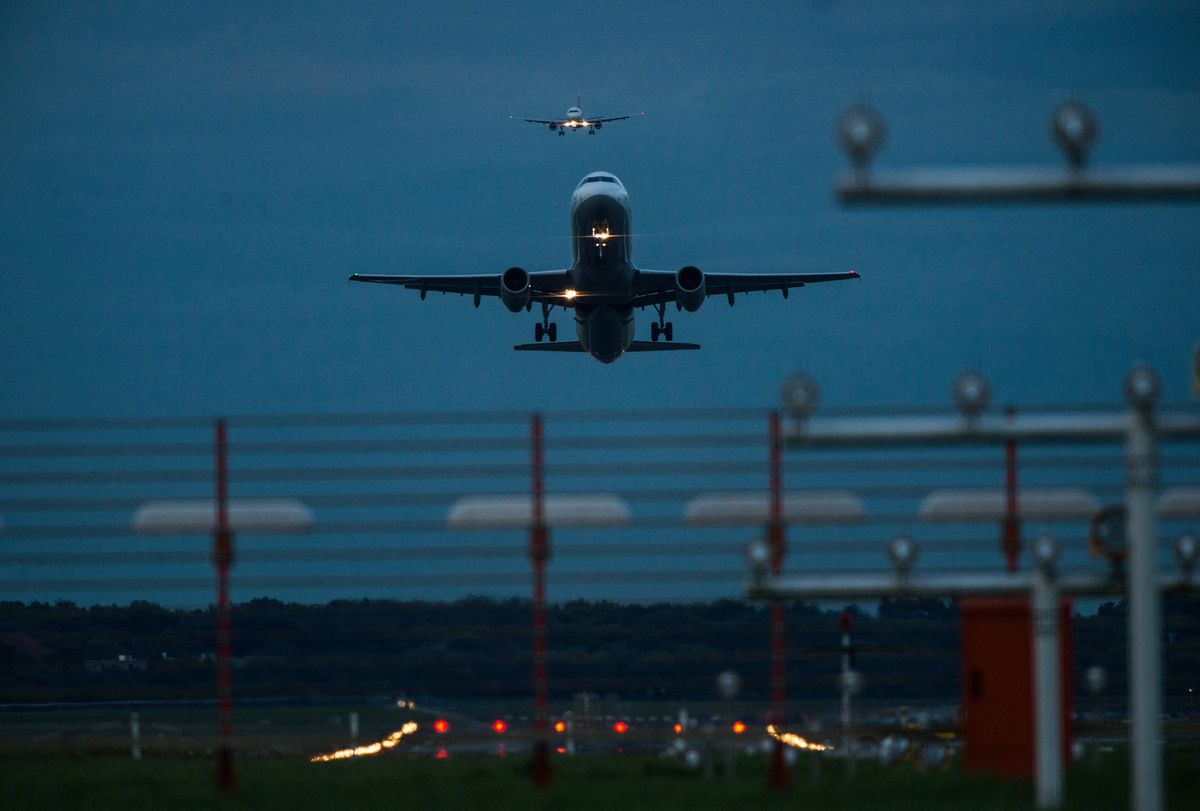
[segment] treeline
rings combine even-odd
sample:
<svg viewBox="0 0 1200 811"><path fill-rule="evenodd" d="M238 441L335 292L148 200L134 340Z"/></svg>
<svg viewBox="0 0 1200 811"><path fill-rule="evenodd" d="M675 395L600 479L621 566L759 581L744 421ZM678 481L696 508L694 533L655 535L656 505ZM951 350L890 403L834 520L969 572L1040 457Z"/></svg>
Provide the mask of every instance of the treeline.
<svg viewBox="0 0 1200 811"><path fill-rule="evenodd" d="M233 608L234 691L241 698L327 699L390 695L456 697L527 695L531 673L531 606L527 600L471 598L451 602L344 600L315 605L256 598ZM40 603L0 602L0 703L118 700L209 699L215 690L215 618L212 609L172 609L141 601L126 605L80 606L70 602ZM711 699L715 674L728 669L741 674L745 698L765 698L769 692L770 607L730 600L705 603L628 604L576 601L550 606L548 620L550 688L560 699L582 691L628 699ZM856 668L866 677L866 696L904 702L927 700L955 702L959 694L959 615L955 603L934 599L884 600L873 613L850 608ZM786 608L788 693L797 699L833 697L840 667L840 612L795 603ZM1073 618L1075 671L1100 663L1109 671L1107 693L1117 698L1125 692L1125 619L1123 603L1106 603L1093 615ZM1167 698L1185 696L1200 668L1200 598L1183 593L1167 598L1165 616Z"/></svg>

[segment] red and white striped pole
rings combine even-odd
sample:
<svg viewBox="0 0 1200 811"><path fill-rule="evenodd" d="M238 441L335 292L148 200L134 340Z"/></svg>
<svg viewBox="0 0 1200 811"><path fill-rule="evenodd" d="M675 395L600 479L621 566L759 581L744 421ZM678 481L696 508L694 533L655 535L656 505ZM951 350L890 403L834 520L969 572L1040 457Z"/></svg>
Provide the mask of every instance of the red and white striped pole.
<svg viewBox="0 0 1200 811"><path fill-rule="evenodd" d="M232 535L228 524L227 455L226 424L224 418L217 418L215 426L216 521L214 535L214 561L217 571L218 588L216 609L218 721L219 733L218 764L218 787L221 791L230 792L234 786L232 734L231 624L231 617L229 593L229 573L233 558L232 549Z"/></svg>
<svg viewBox="0 0 1200 811"><path fill-rule="evenodd" d="M782 504L782 442L779 412L771 412L769 419L770 513L768 528L768 545L771 553L770 571L773 576L781 575L786 546ZM773 722L779 729L785 721L786 703L785 679L786 673L785 609L783 601L775 600L771 606L771 694ZM790 783L790 773L786 767L782 740L776 737L770 770L770 785L777 790L786 789Z"/></svg>
<svg viewBox="0 0 1200 811"><path fill-rule="evenodd" d="M544 477L543 426L541 414L534 414L531 419L531 484L532 518L530 533L530 556L533 568L533 603L532 608L533 656L534 718L535 736L532 769L533 780L536 787L545 788L551 783L552 771L549 753L548 728L547 618L546 613L546 565L549 558L549 542L544 511Z"/></svg>

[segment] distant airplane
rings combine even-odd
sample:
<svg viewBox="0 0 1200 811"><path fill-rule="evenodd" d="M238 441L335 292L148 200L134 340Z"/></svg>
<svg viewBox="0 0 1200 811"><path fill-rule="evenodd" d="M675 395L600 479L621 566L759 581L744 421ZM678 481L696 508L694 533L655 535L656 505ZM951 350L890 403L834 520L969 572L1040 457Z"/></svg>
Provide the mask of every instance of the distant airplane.
<svg viewBox="0 0 1200 811"><path fill-rule="evenodd" d="M456 275L350 275L350 281L394 284L418 291L422 300L429 291L473 296L476 309L482 296L497 296L511 312L530 311L534 302L540 304L542 317L534 330L535 343L515 345L517 351L585 352L603 363L611 363L626 352L700 349L698 344L673 342L673 324L664 321L667 303L674 302L677 310L697 311L709 295L725 295L731 307L737 293L779 290L786 299L789 289L811 283L858 278L857 272L763 274L759 273L705 273L691 264L676 272L639 269L632 262L630 225L631 213L627 192L620 180L608 172L591 172L580 181L571 198L573 261L568 269L531 272L514 266L499 274ZM573 308L578 341L558 342L556 325L548 321L553 307ZM634 308L654 307L658 322L651 324L650 341L634 341Z"/></svg>
<svg viewBox="0 0 1200 811"><path fill-rule="evenodd" d="M613 117L599 117L585 118L581 110L578 96L577 103L566 111L565 119L522 119L526 122L547 125L551 131L557 131L560 136L565 135L566 130L570 130L586 128L590 136L594 135L605 123L629 119L633 114ZM637 115L645 115L644 112Z"/></svg>

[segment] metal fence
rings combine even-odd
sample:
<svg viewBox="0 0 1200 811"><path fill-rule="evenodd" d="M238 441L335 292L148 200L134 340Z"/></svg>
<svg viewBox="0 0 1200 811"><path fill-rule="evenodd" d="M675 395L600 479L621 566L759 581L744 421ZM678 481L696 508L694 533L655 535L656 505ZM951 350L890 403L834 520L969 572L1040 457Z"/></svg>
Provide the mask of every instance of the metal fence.
<svg viewBox="0 0 1200 811"><path fill-rule="evenodd" d="M889 426L1018 420L1027 412L855 411L777 414L767 409L645 410L631 412L284 415L228 417L222 453L216 420L187 418L0 421L0 577L8 678L1 690L5 749L100 750L127 745L130 711L135 711L143 748L203 752L222 745L211 718L220 661L218 571L219 458L224 452L230 553L229 695L239 708L230 732L236 749L313 754L348 742L380 740L413 701L454 730L439 738L427 724L399 745L419 751L531 746L544 739L557 749L667 748L682 730L748 743L770 721L819 740L838 717L839 615L846 601L792 605L782 617L745 599L748 541L765 538L779 551L782 574L828 578L891 570L884 549L897 534L918 541L921 573L988 574L1029 567L1028 539L1048 529L1060 540L1063 573L1104 574L1111 564L1089 552L1093 516L1124 501L1126 463L1120 442L1100 437L1008 442L1002 431L967 443L819 441L820 430ZM914 706L933 725L953 732L958 689L954 607L881 611L872 598L857 619L859 668L867 675L863 721L885 726ZM1198 525L1187 505L1200 484L1200 443L1184 430L1162 438L1160 494L1164 511L1157 559L1172 567L1172 542ZM1109 419L1119 409L1038 409L1068 429ZM538 601L530 583L539 555L538 528L545 534L544 648L539 654ZM715 677L729 670L741 675L738 695L721 697ZM1095 706L1122 712L1121 682L1116 681ZM1167 418L1195 424L1195 409L1162 409ZM751 735L731 738L734 719L746 721ZM1167 695L1167 708L1188 709L1185 696ZM1116 594L1078 606L1087 616Z"/></svg>

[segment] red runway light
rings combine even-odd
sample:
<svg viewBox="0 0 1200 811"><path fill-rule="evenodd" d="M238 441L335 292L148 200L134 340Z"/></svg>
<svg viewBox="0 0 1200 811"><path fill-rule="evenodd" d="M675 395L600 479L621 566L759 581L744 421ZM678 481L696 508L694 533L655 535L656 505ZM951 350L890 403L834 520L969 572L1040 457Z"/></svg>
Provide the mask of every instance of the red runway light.
<svg viewBox="0 0 1200 811"><path fill-rule="evenodd" d="M449 755L448 751L444 749L439 749L435 755L435 759L448 759Z"/></svg>
<svg viewBox="0 0 1200 811"><path fill-rule="evenodd" d="M559 733L563 733L565 730L565 724L562 720L555 723L554 728L555 732Z"/></svg>
<svg viewBox="0 0 1200 811"><path fill-rule="evenodd" d="M436 719L433 725L434 731L439 734L443 734L447 732L450 726L447 720L441 719Z"/></svg>
<svg viewBox="0 0 1200 811"><path fill-rule="evenodd" d="M682 723L674 723L673 730L675 734L682 734L683 728Z"/></svg>
<svg viewBox="0 0 1200 811"><path fill-rule="evenodd" d="M739 720L734 722L732 726L732 731L736 734L740 735L744 733L746 729L745 723Z"/></svg>
<svg viewBox="0 0 1200 811"><path fill-rule="evenodd" d="M507 726L506 722L500 719L498 719L493 722L492 727L495 732L499 734L503 733L507 730Z"/></svg>
<svg viewBox="0 0 1200 811"><path fill-rule="evenodd" d="M622 721L619 721L613 724L613 730L619 734L624 734L628 730L628 726L626 722Z"/></svg>

